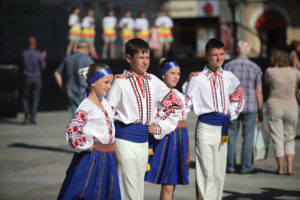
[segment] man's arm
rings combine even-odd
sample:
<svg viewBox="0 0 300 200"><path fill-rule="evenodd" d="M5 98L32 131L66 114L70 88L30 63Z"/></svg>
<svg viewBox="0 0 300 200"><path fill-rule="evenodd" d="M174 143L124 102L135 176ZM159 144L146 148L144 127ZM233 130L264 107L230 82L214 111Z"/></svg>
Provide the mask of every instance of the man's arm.
<svg viewBox="0 0 300 200"><path fill-rule="evenodd" d="M55 79L57 83L61 90L65 92L65 90L63 86L63 83L61 74L57 71L55 71L54 74Z"/></svg>
<svg viewBox="0 0 300 200"><path fill-rule="evenodd" d="M258 85L256 88L256 92L257 102L258 109L257 122L259 122L263 120L263 116L262 112L263 106L263 98L262 89L262 85Z"/></svg>

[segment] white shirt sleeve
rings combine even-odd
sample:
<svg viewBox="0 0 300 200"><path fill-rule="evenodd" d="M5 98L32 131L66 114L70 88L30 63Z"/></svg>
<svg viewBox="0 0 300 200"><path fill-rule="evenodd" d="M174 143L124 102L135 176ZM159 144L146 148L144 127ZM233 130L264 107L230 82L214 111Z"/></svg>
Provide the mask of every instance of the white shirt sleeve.
<svg viewBox="0 0 300 200"><path fill-rule="evenodd" d="M233 120L237 118L239 114L243 109L245 100L244 97L243 88L238 79L231 73L230 79L231 83L229 98L230 103L229 107L229 111L228 111L231 117L231 120Z"/></svg>
<svg viewBox="0 0 300 200"><path fill-rule="evenodd" d="M72 150L76 152L80 152L86 150L87 150L93 146L94 140L92 136L85 133L84 128L88 120L88 112L84 110L78 109L67 127L66 134L66 138L68 145Z"/></svg>
<svg viewBox="0 0 300 200"><path fill-rule="evenodd" d="M70 14L69 21L68 22L69 26L74 26L78 24L79 22L79 17L76 15L72 14L71 16Z"/></svg>
<svg viewBox="0 0 300 200"><path fill-rule="evenodd" d="M180 118L180 114L182 113L183 105L182 101L179 98L174 91L169 88L161 81L161 88L160 92L162 101L160 102L164 111L160 113L162 115L157 123L157 134L160 135L164 135L168 134L175 129L177 125Z"/></svg>

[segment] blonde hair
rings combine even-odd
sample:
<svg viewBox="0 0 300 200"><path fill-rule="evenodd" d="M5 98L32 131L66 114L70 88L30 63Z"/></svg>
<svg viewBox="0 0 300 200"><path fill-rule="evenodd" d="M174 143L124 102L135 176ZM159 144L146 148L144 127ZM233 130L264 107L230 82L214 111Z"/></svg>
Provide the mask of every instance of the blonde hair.
<svg viewBox="0 0 300 200"><path fill-rule="evenodd" d="M92 64L90 65L86 76L88 78L86 79L88 83L89 78L94 75L97 71L101 71L100 70L105 68L109 68L109 66L105 64L101 63L95 63L97 64Z"/></svg>
<svg viewBox="0 0 300 200"><path fill-rule="evenodd" d="M272 48L270 61L271 67L285 67L289 66L288 54L287 51L281 49L275 48L276 49L273 49Z"/></svg>

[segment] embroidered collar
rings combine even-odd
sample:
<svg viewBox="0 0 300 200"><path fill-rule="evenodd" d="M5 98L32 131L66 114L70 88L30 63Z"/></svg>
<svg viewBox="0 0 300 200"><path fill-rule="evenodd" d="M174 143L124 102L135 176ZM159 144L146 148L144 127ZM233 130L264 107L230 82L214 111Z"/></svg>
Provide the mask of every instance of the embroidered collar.
<svg viewBox="0 0 300 200"><path fill-rule="evenodd" d="M209 78L214 75L214 72L211 71L208 67L209 66L205 66L203 70L203 72L207 78ZM223 74L223 70L221 66L217 72L215 72L219 75L217 76L221 76Z"/></svg>
<svg viewBox="0 0 300 200"><path fill-rule="evenodd" d="M131 77L135 77L134 76L130 71L126 70L124 70L123 74L125 75L125 79L127 79ZM141 77L145 79L150 80L152 79L149 73L145 72L143 76Z"/></svg>

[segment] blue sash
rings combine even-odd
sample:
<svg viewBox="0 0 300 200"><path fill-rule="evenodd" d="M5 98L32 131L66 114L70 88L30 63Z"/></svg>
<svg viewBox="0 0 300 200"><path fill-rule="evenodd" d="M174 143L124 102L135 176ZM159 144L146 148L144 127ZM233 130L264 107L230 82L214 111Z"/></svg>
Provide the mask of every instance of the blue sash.
<svg viewBox="0 0 300 200"><path fill-rule="evenodd" d="M137 124L128 124L128 125L116 120L115 123L115 131L116 129L115 137L121 139L137 143L141 143L148 142L148 127L147 125Z"/></svg>
<svg viewBox="0 0 300 200"><path fill-rule="evenodd" d="M222 126L222 143L224 143L228 142L228 128L230 117L230 115L228 114L219 113L213 112L214 113L209 113L201 115L198 118L199 121L210 125L221 126Z"/></svg>

